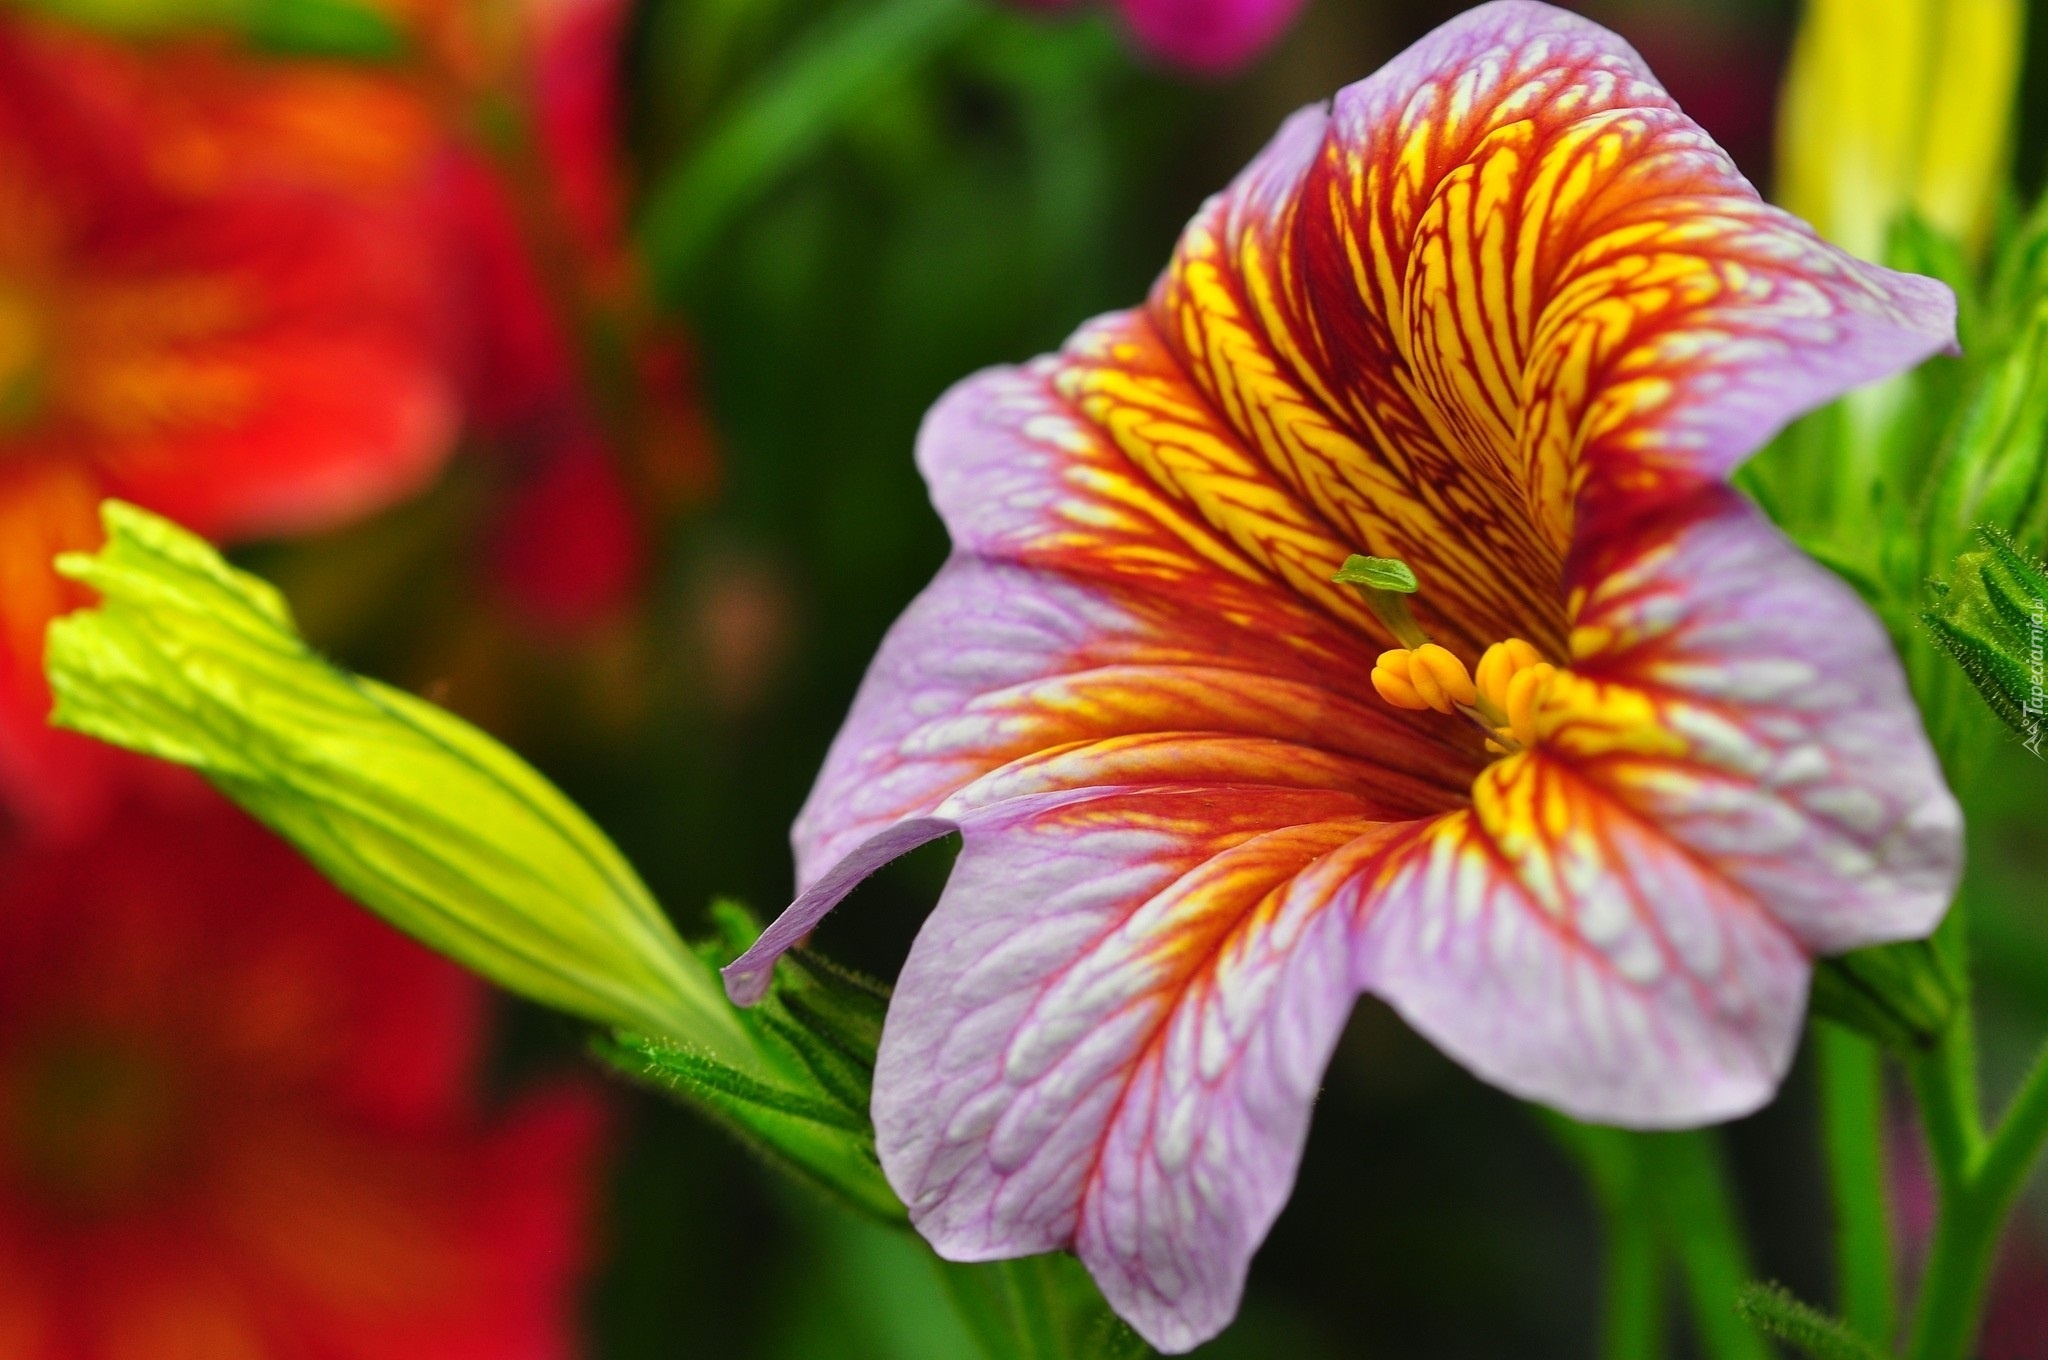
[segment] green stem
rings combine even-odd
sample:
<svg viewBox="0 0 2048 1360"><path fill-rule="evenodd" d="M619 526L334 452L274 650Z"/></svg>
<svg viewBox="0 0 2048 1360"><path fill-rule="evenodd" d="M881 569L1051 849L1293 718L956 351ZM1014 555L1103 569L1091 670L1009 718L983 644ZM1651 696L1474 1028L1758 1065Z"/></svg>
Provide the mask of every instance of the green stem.
<svg viewBox="0 0 2048 1360"><path fill-rule="evenodd" d="M1655 1200L1648 1194L1639 1137L1617 1129L1579 1124L1546 1111L1542 1114L1554 1137L1580 1162L1599 1209L1603 1233L1601 1360L1651 1360L1665 1353L1662 1262Z"/></svg>
<svg viewBox="0 0 2048 1360"><path fill-rule="evenodd" d="M1966 1007L1960 1010L1932 1051L1910 1062L1908 1069L1919 1106L1936 1182L1945 1196L1964 1187L1984 1144L1976 1070L1973 1022Z"/></svg>
<svg viewBox="0 0 2048 1360"><path fill-rule="evenodd" d="M1710 1129L1678 1133L1641 1135L1642 1162L1659 1208L1667 1242L1679 1264L1691 1304L1701 1348L1709 1360L1770 1360L1770 1347L1736 1311L1737 1295L1752 1275L1717 1137Z"/></svg>
<svg viewBox="0 0 2048 1360"><path fill-rule="evenodd" d="M1824 1145L1834 1209L1840 1311L1849 1328L1882 1346L1888 1346L1897 1327L1889 1189L1884 1158L1883 1093L1883 1058L1877 1047L1848 1030L1824 1021L1813 1026L1819 1070Z"/></svg>
<svg viewBox="0 0 2048 1360"><path fill-rule="evenodd" d="M2023 1186L2048 1136L2048 1046L2044 1046L2014 1097L1985 1150L1977 1170L1976 1183L1980 1194L2008 1204Z"/></svg>
<svg viewBox="0 0 2048 1360"><path fill-rule="evenodd" d="M1602 1325L1600 1357L1604 1360L1649 1360L1664 1353L1663 1272L1655 1218L1639 1193L1633 1205L1605 1205L1607 1227L1606 1252L1602 1283L1605 1307Z"/></svg>
<svg viewBox="0 0 2048 1360"><path fill-rule="evenodd" d="M1979 1130L1973 1143L1945 1125L1958 1122L1977 1127L1974 1102L1964 1122L1947 1105L1954 1090L1963 1086L1974 1092L1974 1067L1965 1023L1957 1025L1965 1034L1959 1042L1946 1042L1916 1067L1915 1086L1920 1093L1941 1196L1940 1215L1923 1283L1920 1308L1908 1356L1913 1360L1964 1360L1974 1343L2000 1235L2013 1202L2048 1137L2048 1047L2039 1056L1988 1142ZM1966 1063L1972 1070L1967 1080L1953 1071Z"/></svg>

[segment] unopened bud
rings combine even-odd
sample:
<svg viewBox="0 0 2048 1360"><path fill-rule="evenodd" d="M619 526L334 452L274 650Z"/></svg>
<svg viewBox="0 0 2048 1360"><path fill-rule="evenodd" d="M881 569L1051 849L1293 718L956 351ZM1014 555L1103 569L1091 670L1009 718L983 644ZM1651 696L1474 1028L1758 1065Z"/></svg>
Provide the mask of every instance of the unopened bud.
<svg viewBox="0 0 2048 1360"><path fill-rule="evenodd" d="M1934 641L1954 658L1993 711L2018 734L2030 753L2042 755L2043 718L2048 715L2048 568L2022 551L2010 536L1991 526L1979 526L1976 536L1981 548L1958 557L1950 581L1932 583L1932 602L1922 616Z"/></svg>
<svg viewBox="0 0 2048 1360"><path fill-rule="evenodd" d="M684 945L633 870L601 831L541 775L488 735L430 703L327 664L299 638L284 600L269 584L231 567L205 542L170 522L114 500L101 507L108 541L98 554L66 554L57 570L101 592L103 604L59 619L48 631L47 665L57 701L54 723L195 769L294 845L342 888L391 924L513 991L597 1022L651 1035L735 1068L758 1070L759 1055L707 964Z"/></svg>

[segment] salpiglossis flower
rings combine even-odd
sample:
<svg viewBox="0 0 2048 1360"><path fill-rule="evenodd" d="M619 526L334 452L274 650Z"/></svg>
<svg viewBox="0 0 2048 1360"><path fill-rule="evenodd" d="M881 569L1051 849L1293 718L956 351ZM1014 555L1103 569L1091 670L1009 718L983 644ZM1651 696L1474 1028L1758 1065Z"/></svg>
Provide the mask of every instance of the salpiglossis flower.
<svg viewBox="0 0 2048 1360"><path fill-rule="evenodd" d="M1373 992L1486 1080L1586 1119L1655 1128L1727 1119L1767 1100L1790 1061L1814 956L1929 932L1958 873L1959 822L1883 631L1847 588L1800 555L1724 479L1789 417L1950 345L1954 301L1941 285L1855 261L1764 202L1614 34L1541 4L1496 3L1456 19L1326 107L1305 109L1189 227L1146 305L1086 324L1058 354L968 378L927 416L917 455L956 551L885 641L794 832L802 895L727 977L736 1000L757 996L773 959L877 864L956 829L964 841L947 890L904 964L881 1048L873 1105L881 1161L920 1229L944 1256L981 1260L1072 1247L1122 1315L1160 1348L1186 1350L1228 1322L1251 1256L1291 1187L1319 1079L1356 995ZM1397 639L1337 573L1353 553L1400 559L1420 582L1411 611L1442 675L1372 678Z"/></svg>
<svg viewBox="0 0 2048 1360"><path fill-rule="evenodd" d="M114 493L160 510L208 536L235 538L328 528L423 486L453 444L456 396L446 360L445 255L431 224L435 136L423 104L380 80L317 62L241 62L207 41L169 43L145 53L14 13L0 19L0 797L29 823L76 832L105 799L104 753L44 726L49 703L40 673L44 624L81 600L48 569L55 552L95 546L99 499Z"/></svg>

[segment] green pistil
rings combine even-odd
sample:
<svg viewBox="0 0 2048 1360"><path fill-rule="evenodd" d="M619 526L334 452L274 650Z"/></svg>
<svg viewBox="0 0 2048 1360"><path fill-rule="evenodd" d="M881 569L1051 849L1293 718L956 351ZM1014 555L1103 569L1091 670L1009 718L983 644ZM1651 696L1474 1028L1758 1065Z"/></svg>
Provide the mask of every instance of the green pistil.
<svg viewBox="0 0 2048 1360"><path fill-rule="evenodd" d="M1406 596L1417 593L1418 581L1412 570L1400 559L1355 555L1349 556L1332 578L1333 582L1352 586L1367 606L1396 639L1409 650L1419 647L1430 641L1413 618Z"/></svg>

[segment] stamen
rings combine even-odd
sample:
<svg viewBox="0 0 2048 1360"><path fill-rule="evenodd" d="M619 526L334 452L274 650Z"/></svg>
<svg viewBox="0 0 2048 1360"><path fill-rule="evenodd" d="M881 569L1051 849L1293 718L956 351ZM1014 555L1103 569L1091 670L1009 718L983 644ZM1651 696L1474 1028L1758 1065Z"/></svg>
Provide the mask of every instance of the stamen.
<svg viewBox="0 0 2048 1360"><path fill-rule="evenodd" d="M1379 654L1370 678L1375 689L1388 704L1407 710L1462 714L1488 733L1487 749L1499 753L1514 753L1535 743L1534 718L1556 668L1527 640L1512 637L1489 647L1479 661L1476 678L1452 652L1428 639L1414 619L1405 597L1419 590L1414 571L1398 559L1352 555L1331 580L1352 586L1379 620L1404 645Z"/></svg>
<svg viewBox="0 0 2048 1360"><path fill-rule="evenodd" d="M1556 667L1545 660L1533 645L1517 637L1491 645L1479 663L1476 684L1485 702L1498 716L1498 725L1506 727L1514 739L1526 747L1535 741L1533 718Z"/></svg>
<svg viewBox="0 0 2048 1360"><path fill-rule="evenodd" d="M1534 666L1517 673L1509 685L1504 706L1511 734L1525 746L1535 743L1534 715L1557 668L1552 663L1540 662Z"/></svg>
<svg viewBox="0 0 2048 1360"><path fill-rule="evenodd" d="M1515 673L1541 662L1542 656L1533 645L1520 638L1510 638L1488 647L1479 661L1475 677L1478 689L1497 705L1504 706L1507 686Z"/></svg>
<svg viewBox="0 0 2048 1360"><path fill-rule="evenodd" d="M1469 672L1457 657L1438 644L1425 643L1414 649L1392 649L1379 655L1371 679L1378 693L1396 706L1417 710L1430 709L1450 715L1460 707L1473 705L1479 696Z"/></svg>

